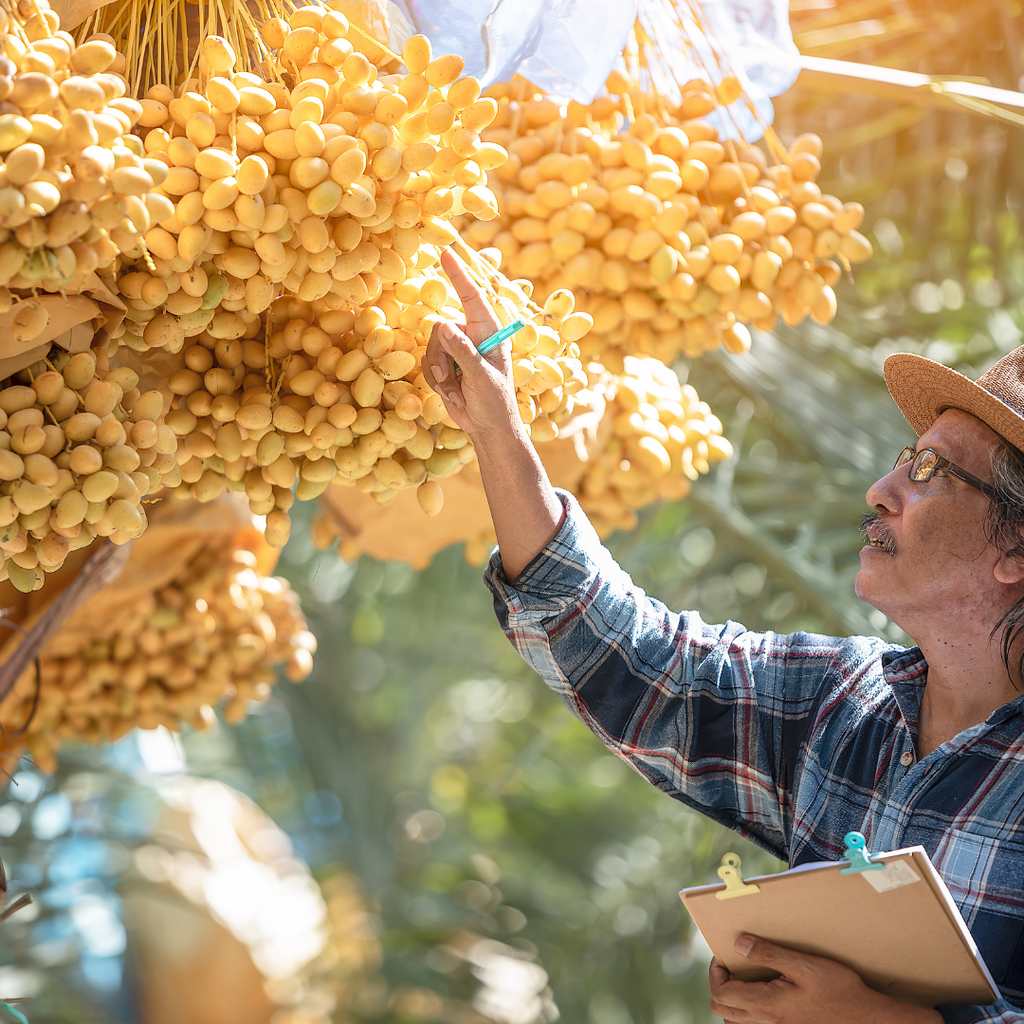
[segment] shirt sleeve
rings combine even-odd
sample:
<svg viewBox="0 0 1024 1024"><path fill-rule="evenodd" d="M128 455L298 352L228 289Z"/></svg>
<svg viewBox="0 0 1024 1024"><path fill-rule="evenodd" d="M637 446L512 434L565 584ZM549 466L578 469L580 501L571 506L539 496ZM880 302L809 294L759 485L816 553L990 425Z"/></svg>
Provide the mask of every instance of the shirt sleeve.
<svg viewBox="0 0 1024 1024"><path fill-rule="evenodd" d="M815 714L818 698L842 641L808 634L757 634L734 622L708 626L696 612L673 613L634 584L606 550L572 496L558 492L568 515L555 539L510 583L495 552L485 574L501 627L521 655L598 737L657 787L757 843L787 861L792 822L791 799L802 744Z"/></svg>
<svg viewBox="0 0 1024 1024"><path fill-rule="evenodd" d="M945 1024L1024 1024L1024 1011L1003 999L988 1006L975 1006L963 1004L949 1004L937 1007Z"/></svg>

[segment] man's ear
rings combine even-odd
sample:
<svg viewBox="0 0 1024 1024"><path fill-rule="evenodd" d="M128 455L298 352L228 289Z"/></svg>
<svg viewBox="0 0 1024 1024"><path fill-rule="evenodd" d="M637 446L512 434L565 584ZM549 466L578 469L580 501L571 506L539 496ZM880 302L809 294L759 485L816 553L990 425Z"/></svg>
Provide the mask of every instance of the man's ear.
<svg viewBox="0 0 1024 1024"><path fill-rule="evenodd" d="M997 561L993 570L994 575L998 582L1011 586L1024 583L1024 550L1019 548L1008 554L1002 554Z"/></svg>

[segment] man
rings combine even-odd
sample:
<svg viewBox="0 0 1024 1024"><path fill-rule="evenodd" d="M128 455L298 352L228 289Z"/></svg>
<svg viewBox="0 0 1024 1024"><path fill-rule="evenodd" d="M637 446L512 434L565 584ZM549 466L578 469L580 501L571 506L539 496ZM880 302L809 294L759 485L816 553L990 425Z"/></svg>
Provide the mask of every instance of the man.
<svg viewBox="0 0 1024 1024"><path fill-rule="evenodd" d="M861 830L874 850L923 844L952 892L1004 998L990 1007L950 1006L928 1009L903 1004L867 988L854 972L830 960L789 951L752 936L740 937L736 951L782 975L771 983L742 983L713 962L710 973L712 1012L737 1024L920 1024L1024 1021L1024 873L1024 346L1007 356L976 384L933 361L910 355L892 356L885 366L890 391L920 438L866 494L871 509L856 590L913 636L918 646L907 650L871 637L756 634L735 623L707 626L696 612L674 614L639 590L603 548L573 498L552 488L517 414L507 345L482 359L474 348L499 327L491 311L453 256L444 267L462 296L468 323L435 328L423 370L475 447L500 547L485 575L503 629L523 656L604 742L658 788L757 842L791 865L841 857L847 831Z"/></svg>

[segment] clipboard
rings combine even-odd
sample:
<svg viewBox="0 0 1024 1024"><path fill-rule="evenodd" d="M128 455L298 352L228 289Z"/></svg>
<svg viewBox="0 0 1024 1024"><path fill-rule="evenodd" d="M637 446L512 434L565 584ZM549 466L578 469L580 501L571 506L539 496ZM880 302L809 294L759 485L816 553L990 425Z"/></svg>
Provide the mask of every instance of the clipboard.
<svg viewBox="0 0 1024 1024"><path fill-rule="evenodd" d="M897 1000L928 1007L949 1003L988 1005L1001 996L946 886L921 845L870 856L859 833L848 834L846 860L808 864L782 873L742 880L736 854L727 854L719 871L723 884L687 888L679 895L718 961L739 981L765 981L778 974L750 963L734 951L735 940L742 933L752 934L788 948L836 960L856 971L868 986ZM861 843L851 852L851 836Z"/></svg>

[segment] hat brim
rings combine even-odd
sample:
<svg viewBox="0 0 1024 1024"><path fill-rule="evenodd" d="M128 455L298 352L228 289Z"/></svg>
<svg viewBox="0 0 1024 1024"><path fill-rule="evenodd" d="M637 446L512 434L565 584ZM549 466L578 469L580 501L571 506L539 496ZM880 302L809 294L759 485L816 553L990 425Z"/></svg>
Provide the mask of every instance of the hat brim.
<svg viewBox="0 0 1024 1024"><path fill-rule="evenodd" d="M1024 451L1024 415L972 380L942 364L922 356L908 353L897 353L887 357L884 364L884 375L889 392L910 425L919 436L928 430L943 411L950 408L959 409L976 417L1018 449Z"/></svg>

